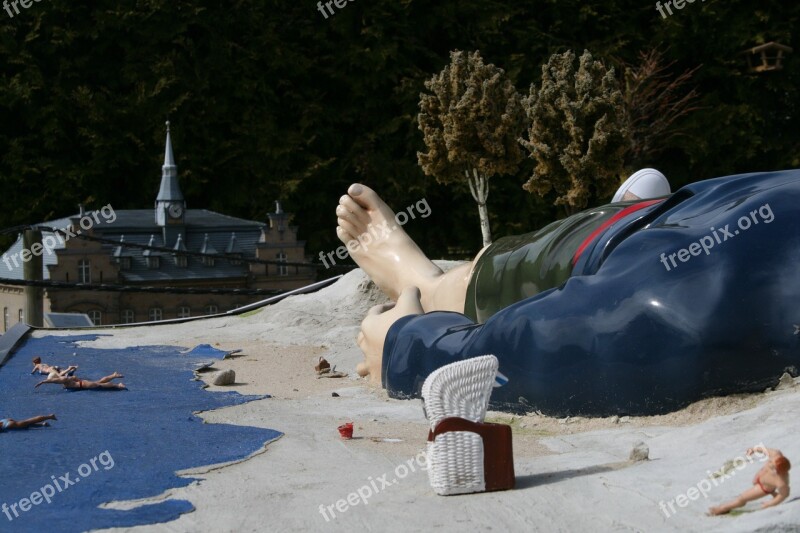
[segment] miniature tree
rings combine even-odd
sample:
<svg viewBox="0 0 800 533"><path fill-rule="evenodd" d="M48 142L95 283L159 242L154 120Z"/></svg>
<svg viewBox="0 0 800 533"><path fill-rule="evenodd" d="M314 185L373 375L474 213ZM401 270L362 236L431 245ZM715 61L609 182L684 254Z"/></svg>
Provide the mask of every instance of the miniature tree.
<svg viewBox="0 0 800 533"><path fill-rule="evenodd" d="M522 100L529 120L528 139L520 140L535 161L533 174L523 187L527 191L543 196L554 190L557 195L554 204L563 208L567 215L588 207L589 202L607 201L619 183L624 170L624 155L629 145L628 134L624 121L623 99L613 68L607 69L586 50L580 58L578 68L574 69L575 55L571 50L561 54L554 54L542 68L542 79L539 89L532 83L529 96Z"/></svg>
<svg viewBox="0 0 800 533"><path fill-rule="evenodd" d="M472 196L478 205L484 247L491 243L491 233L486 203L489 190L489 179L496 175L511 174L517 171L524 155L518 141L525 128L525 117L521 102L521 97L502 69L490 64L484 64L479 52L467 53L455 50L451 55L451 63L424 84L432 94L421 93L420 100L419 127L423 134L428 152L418 152L418 161L425 174L434 176L439 183L467 182Z"/></svg>

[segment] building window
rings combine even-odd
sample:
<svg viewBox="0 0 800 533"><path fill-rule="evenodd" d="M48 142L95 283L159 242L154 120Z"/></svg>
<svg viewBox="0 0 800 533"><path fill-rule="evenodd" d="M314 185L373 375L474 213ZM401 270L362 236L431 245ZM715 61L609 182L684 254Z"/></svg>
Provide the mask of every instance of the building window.
<svg viewBox="0 0 800 533"><path fill-rule="evenodd" d="M24 323L24 312L21 308L18 312L18 322L22 323L23 321Z"/></svg>
<svg viewBox="0 0 800 533"><path fill-rule="evenodd" d="M93 324L93 325L97 326L102 325L102 311L96 310L91 310L88 314Z"/></svg>
<svg viewBox="0 0 800 533"><path fill-rule="evenodd" d="M131 258L129 257L120 257L119 260L120 269L123 270L130 270L131 268Z"/></svg>
<svg viewBox="0 0 800 533"><path fill-rule="evenodd" d="M204 256L202 260L203 264L208 267L214 267L215 265L215 259L214 257L210 257Z"/></svg>
<svg viewBox="0 0 800 533"><path fill-rule="evenodd" d="M230 264L234 266L238 266L242 264L242 258L241 254L235 254L230 257L229 262Z"/></svg>
<svg viewBox="0 0 800 533"><path fill-rule="evenodd" d="M175 255L175 261L177 266L181 268L186 268L188 265L188 260L187 256L178 254L180 255Z"/></svg>
<svg viewBox="0 0 800 533"><path fill-rule="evenodd" d="M150 321L158 321L162 320L162 309L160 308L151 308L150 307L148 316Z"/></svg>
<svg viewBox="0 0 800 533"><path fill-rule="evenodd" d="M278 276L288 276L288 267L285 265L278 265ZM287 255L283 252L279 252L276 256L279 262L287 262Z"/></svg>
<svg viewBox="0 0 800 533"><path fill-rule="evenodd" d="M206 306L205 310L206 314L210 315L213 314L217 314L218 312L218 306L211 304L213 305L210 305Z"/></svg>
<svg viewBox="0 0 800 533"><path fill-rule="evenodd" d="M81 259L78 263L78 283L91 283L91 271L90 262L85 259Z"/></svg>
<svg viewBox="0 0 800 533"><path fill-rule="evenodd" d="M158 269L160 266L160 257L158 256L148 256L146 260L147 260L147 267L150 269Z"/></svg>
<svg viewBox="0 0 800 533"><path fill-rule="evenodd" d="M122 311L121 318L121 322L124 324L134 323L135 321L135 315L134 310L130 309L126 309Z"/></svg>
<svg viewBox="0 0 800 533"><path fill-rule="evenodd" d="M3 332L8 331L9 320L10 318L9 311L8 307L4 307L3 328Z"/></svg>
<svg viewBox="0 0 800 533"><path fill-rule="evenodd" d="M178 312L178 317L181 318L187 318L191 316L191 311L190 307L186 306L180 306Z"/></svg>

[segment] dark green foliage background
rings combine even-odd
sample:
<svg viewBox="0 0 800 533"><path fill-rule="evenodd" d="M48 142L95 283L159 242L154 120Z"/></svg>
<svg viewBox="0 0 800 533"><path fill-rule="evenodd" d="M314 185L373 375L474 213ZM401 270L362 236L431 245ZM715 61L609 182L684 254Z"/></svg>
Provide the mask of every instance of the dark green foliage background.
<svg viewBox="0 0 800 533"><path fill-rule="evenodd" d="M485 60L505 69L522 94L540 75L540 66L553 52L587 49L608 63L635 62L639 50L655 46L665 48L677 71L703 64L695 79L704 108L681 123L687 133L650 164L664 170L675 186L723 174L800 166L800 116L797 89L800 78L800 3L772 0L694 2L664 21L651 1L499 0L355 0L325 21L312 0L245 0L221 2L174 0L91 1L43 0L11 19L0 10L0 228L76 213L79 201L96 208L109 203L117 209L152 207L160 179L165 120L170 119L182 187L190 207L202 207L241 217L263 220L277 198L295 215L310 255L336 248L334 205L350 183L358 180L378 189L396 209L426 197L434 213L428 219L410 222L406 228L432 256L476 252L481 245L477 209L467 191L439 185L416 166L416 154L423 142L415 121L423 82L447 63L451 49L480 50ZM489 204L494 236L538 228L556 214L551 202L533 197L521 189L531 170L523 166L518 176L492 179ZM755 76L746 73L740 50L772 39L795 48L783 71Z"/></svg>

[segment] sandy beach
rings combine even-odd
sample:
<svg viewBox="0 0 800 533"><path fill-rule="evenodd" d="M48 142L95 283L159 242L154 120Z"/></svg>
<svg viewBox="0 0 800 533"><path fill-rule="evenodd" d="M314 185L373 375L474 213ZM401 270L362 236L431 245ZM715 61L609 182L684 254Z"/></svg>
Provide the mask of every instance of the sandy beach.
<svg viewBox="0 0 800 533"><path fill-rule="evenodd" d="M760 462L745 465L741 470L725 465L759 442L782 450L791 460L800 456L795 413L800 409L800 386L792 379L774 392L706 399L675 413L655 417L553 418L532 413L524 416L490 412L487 420L512 424L517 487L514 491L447 497L434 495L421 465L428 427L419 401L394 400L356 376L353 368L362 357L354 341L366 309L385 300L359 269L317 293L292 297L275 305L245 315L169 325L97 331L107 335L85 344L98 348L153 345L194 346L204 342L223 349L243 349L237 356L214 364L214 370L202 375L209 383L216 370L234 369L237 379L232 387L209 386L207 391L235 390L244 394L271 394L271 398L202 414L207 423L239 424L276 429L286 435L246 460L231 465L213 465L183 473L199 481L142 502L110 502L107 507L123 509L166 498L191 500L196 510L171 523L133 528L135 532L354 530L397 531L499 529L535 531L798 531L800 505L796 496L777 507L761 511L758 503L751 503L740 513L723 517L705 517L707 508L733 497L749 487ZM321 355L348 377L319 379L313 368ZM638 441L648 445L650 461L631 462L628 455ZM354 440L340 440L336 426L351 421L355 424ZM704 480L709 480L706 494L690 499ZM711 479L708 474L723 469L728 475ZM54 333L39 331L35 337Z"/></svg>

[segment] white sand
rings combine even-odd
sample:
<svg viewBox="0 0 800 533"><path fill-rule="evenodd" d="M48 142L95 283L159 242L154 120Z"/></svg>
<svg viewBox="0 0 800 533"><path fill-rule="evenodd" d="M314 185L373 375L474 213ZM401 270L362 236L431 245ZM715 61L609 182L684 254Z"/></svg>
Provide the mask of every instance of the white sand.
<svg viewBox="0 0 800 533"><path fill-rule="evenodd" d="M250 315L170 325L119 329L86 345L99 348L165 344L190 347L202 343L244 349L243 356L215 364L216 369L234 368L238 377L233 389L243 393L270 393L273 398L202 414L206 421L273 428L286 434L266 447L266 451L234 465L194 469L191 473L202 481L160 496L191 500L197 510L171 523L140 527L134 531L238 531L359 530L398 531L489 529L524 531L799 531L800 497L763 511L753 502L742 515L710 518L704 510L747 489L760 463L749 465L683 508L673 502L674 514L669 519L659 507L701 483L707 476L757 443L779 448L800 466L797 414L800 410L800 386L764 394L709 399L670 415L624 419L555 419L534 415L517 417L491 412L491 419L513 424L517 490L504 492L450 497L435 496L413 456L424 449L427 429L419 401L394 401L356 377L353 368L362 357L354 342L363 315L370 306L386 301L358 270L318 293L294 297ZM335 508L336 502L373 483L380 491L342 513ZM321 354L350 377L318 380L312 368ZM650 462L631 464L626 461L635 442L644 440L650 448ZM345 421L355 421L355 440L341 441L335 428ZM326 511L328 522L320 512L319 506L335 506ZM111 507L130 507L132 503L116 502ZM404 475L409 460L416 471ZM83 330L57 332L63 335L88 332ZM397 482L384 488L380 479Z"/></svg>

